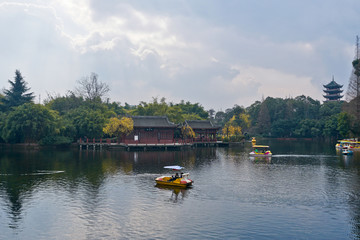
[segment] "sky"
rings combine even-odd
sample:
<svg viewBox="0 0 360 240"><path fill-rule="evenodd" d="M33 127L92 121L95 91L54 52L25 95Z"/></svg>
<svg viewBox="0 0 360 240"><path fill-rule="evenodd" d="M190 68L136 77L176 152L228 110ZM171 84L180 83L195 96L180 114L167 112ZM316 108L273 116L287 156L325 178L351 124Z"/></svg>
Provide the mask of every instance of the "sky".
<svg viewBox="0 0 360 240"><path fill-rule="evenodd" d="M52 0L0 1L0 85L1 89L10 89L9 80L14 81L15 69L19 70L36 97L35 102L40 104L49 96L63 96L77 87L79 80L96 72L99 81L108 84L110 91L107 97L112 101L137 105L142 101L150 102L155 98L165 98L167 102L178 103L182 100L200 104L207 110L223 111L236 105L247 107L269 96L286 98L304 95L323 102L323 85L328 83L334 78L346 91L352 68L351 63L355 56L356 37L360 32L360 4L358 0L225 0Z"/></svg>

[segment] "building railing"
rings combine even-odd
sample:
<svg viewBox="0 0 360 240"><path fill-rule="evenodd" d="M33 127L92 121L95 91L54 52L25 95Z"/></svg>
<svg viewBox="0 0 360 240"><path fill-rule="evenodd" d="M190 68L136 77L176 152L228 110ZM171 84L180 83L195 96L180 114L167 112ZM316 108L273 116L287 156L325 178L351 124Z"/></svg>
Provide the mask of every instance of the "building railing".
<svg viewBox="0 0 360 240"><path fill-rule="evenodd" d="M91 144L97 144L104 145L109 144L107 145L114 144L181 144L200 143L215 142L218 140L215 138L207 138L201 137L203 138L185 139L162 139L158 140L154 139L142 139L135 141L136 140L123 139L119 141L119 139L117 138L104 138L106 139L101 138L97 139L93 138L80 138L78 142L78 143L82 145Z"/></svg>

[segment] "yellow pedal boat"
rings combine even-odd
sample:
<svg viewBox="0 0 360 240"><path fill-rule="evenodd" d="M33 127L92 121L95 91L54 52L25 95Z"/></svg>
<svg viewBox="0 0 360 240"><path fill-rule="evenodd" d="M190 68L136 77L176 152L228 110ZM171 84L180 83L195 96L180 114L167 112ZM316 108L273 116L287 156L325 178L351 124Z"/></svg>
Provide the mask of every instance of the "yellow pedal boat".
<svg viewBox="0 0 360 240"><path fill-rule="evenodd" d="M193 179L192 181L189 177L189 173L184 173L180 172L180 174L178 173L174 174L176 175L168 176L161 176L156 178L155 180L157 184L158 185L176 187L180 187L184 188L189 187L193 184ZM171 169L175 171L179 171L184 168L179 166L166 166L163 168Z"/></svg>
<svg viewBox="0 0 360 240"><path fill-rule="evenodd" d="M269 146L263 145L253 145L252 148L253 146L253 150L254 151L250 152L250 156L251 156L262 157L260 156L268 157L272 156L272 154L269 148Z"/></svg>

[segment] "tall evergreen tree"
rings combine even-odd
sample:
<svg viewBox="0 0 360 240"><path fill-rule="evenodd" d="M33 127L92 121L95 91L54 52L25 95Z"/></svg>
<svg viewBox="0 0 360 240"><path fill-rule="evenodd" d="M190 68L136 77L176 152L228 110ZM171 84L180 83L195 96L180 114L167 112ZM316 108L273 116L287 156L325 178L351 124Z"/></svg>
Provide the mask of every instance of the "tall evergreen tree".
<svg viewBox="0 0 360 240"><path fill-rule="evenodd" d="M360 120L360 63L359 42L359 38L357 35L356 40L356 50L355 57L352 63L353 67L353 69L350 78L348 88L346 95L347 99L350 103L350 107L349 109L355 116L357 120Z"/></svg>
<svg viewBox="0 0 360 240"><path fill-rule="evenodd" d="M27 93L30 89L22 76L20 71L16 69L15 74L14 81L8 80L11 86L9 90L5 89L4 92L4 97L2 100L6 109L11 109L9 108L19 106L25 103L31 103L34 98L33 92L29 93Z"/></svg>
<svg viewBox="0 0 360 240"><path fill-rule="evenodd" d="M270 132L271 124L271 120L269 110L266 101L262 101L258 115L257 120L257 132L263 135L268 135Z"/></svg>

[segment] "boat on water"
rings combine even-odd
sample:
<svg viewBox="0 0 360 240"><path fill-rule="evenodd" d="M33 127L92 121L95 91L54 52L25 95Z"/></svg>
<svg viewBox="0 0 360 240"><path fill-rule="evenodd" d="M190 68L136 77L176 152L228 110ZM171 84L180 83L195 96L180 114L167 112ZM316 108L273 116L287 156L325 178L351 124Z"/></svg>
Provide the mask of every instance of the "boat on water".
<svg viewBox="0 0 360 240"><path fill-rule="evenodd" d="M156 178L155 180L157 184L158 185L175 187L179 187L184 188L192 186L193 182L194 181L189 178L189 173L184 173L180 171L184 168L180 166L166 166L163 168L169 169L173 169L171 170L176 171L175 176L174 174L170 176L161 176Z"/></svg>
<svg viewBox="0 0 360 240"><path fill-rule="evenodd" d="M342 150L342 154L345 155L352 155L353 153L353 152L350 148L346 146L347 147L343 147Z"/></svg>
<svg viewBox="0 0 360 240"><path fill-rule="evenodd" d="M266 145L253 145L252 147L253 149L251 153L250 151L250 156L259 157L268 157L272 156L272 154L270 150L270 147Z"/></svg>
<svg viewBox="0 0 360 240"><path fill-rule="evenodd" d="M336 150L341 150L342 152L342 149L347 148L353 151L360 151L360 143L357 138L355 139L347 139L339 140L337 144L335 146Z"/></svg>
<svg viewBox="0 0 360 240"><path fill-rule="evenodd" d="M263 163L270 164L272 159L272 157L270 156L250 156L249 158L255 163Z"/></svg>

